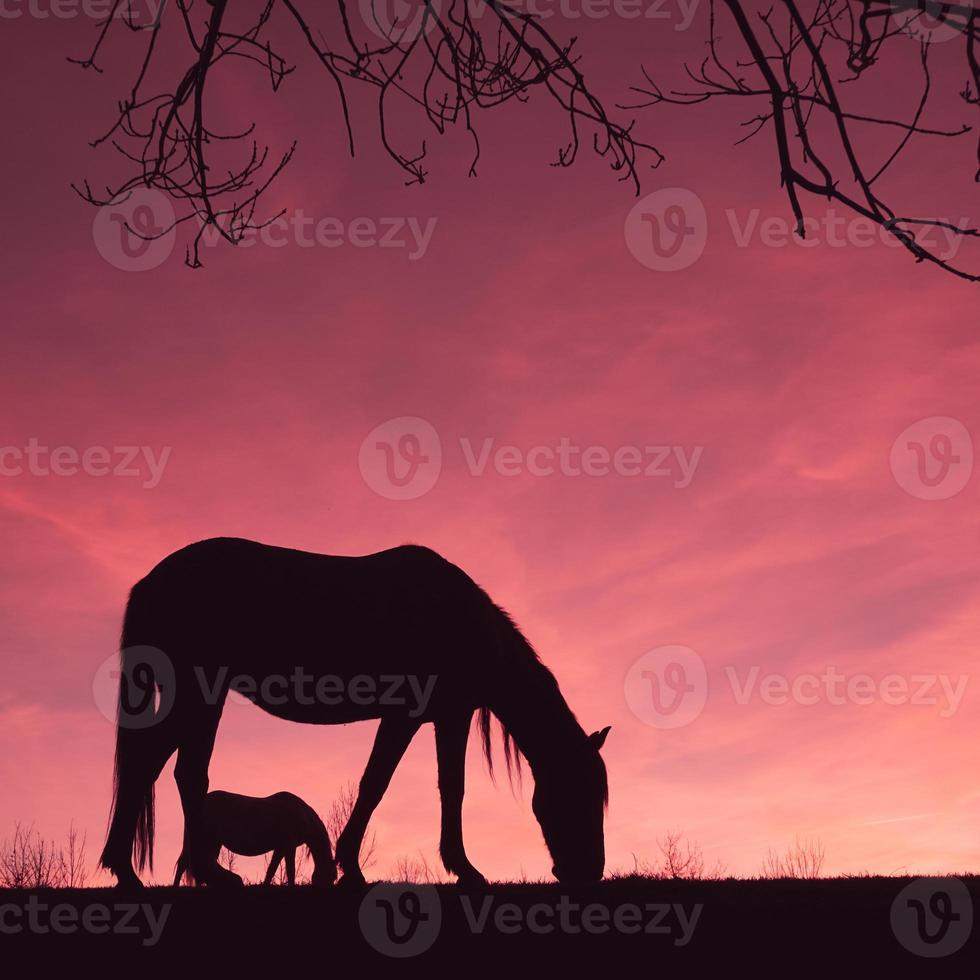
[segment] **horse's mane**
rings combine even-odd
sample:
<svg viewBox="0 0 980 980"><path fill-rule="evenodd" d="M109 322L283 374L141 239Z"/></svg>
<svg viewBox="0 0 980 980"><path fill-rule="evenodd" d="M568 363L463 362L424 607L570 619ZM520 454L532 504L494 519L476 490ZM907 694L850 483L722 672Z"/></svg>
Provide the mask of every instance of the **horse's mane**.
<svg viewBox="0 0 980 980"><path fill-rule="evenodd" d="M502 607L487 599L491 606L496 628L493 633L498 640L501 655L508 658L516 658L534 666L538 680L558 690L557 681L553 674L541 661L535 649L524 635L511 615ZM504 758L508 779L512 786L515 776L519 785L522 779L522 753L513 734L502 719L497 716L502 738ZM479 707L478 721L483 750L491 780L495 779L492 740L491 722L493 713L488 705Z"/></svg>
<svg viewBox="0 0 980 980"><path fill-rule="evenodd" d="M501 730L505 762L509 781L512 783L515 772L519 785L522 779L522 754L518 748L512 734L505 726L503 722L499 722ZM478 712L478 721L484 754L491 779L495 781L491 725L492 713L489 707L481 706Z"/></svg>
<svg viewBox="0 0 980 980"><path fill-rule="evenodd" d="M514 619L506 610L492 602L488 597L494 622L492 632L498 644L498 654L512 662L523 663L531 667L535 682L545 688L551 688L557 696L561 698L558 682L551 670L543 663L532 645L523 634ZM519 785L522 777L522 752L512 732L504 721L497 715L502 737L505 764L509 782L513 785L515 775ZM483 750L491 778L494 779L491 721L494 713L487 704L478 709L478 721ZM608 785L603 765L602 770L603 777L602 796L604 805L608 806ZM568 709L573 721L577 722L573 713Z"/></svg>

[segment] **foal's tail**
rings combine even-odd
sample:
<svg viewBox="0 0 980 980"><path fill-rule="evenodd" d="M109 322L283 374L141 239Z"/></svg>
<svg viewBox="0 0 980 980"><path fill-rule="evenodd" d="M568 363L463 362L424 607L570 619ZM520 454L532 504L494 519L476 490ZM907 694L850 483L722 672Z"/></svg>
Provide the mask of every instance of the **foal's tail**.
<svg viewBox="0 0 980 980"><path fill-rule="evenodd" d="M155 828L154 807L154 784L159 769L170 753L161 753L161 739L167 737L159 725L163 718L156 705L156 691L160 682L158 657L163 655L147 646L136 645L147 641L149 621L144 596L137 586L132 590L126 609L121 640L119 695L110 825L100 863L114 872L133 855L140 872L148 865L152 871Z"/></svg>

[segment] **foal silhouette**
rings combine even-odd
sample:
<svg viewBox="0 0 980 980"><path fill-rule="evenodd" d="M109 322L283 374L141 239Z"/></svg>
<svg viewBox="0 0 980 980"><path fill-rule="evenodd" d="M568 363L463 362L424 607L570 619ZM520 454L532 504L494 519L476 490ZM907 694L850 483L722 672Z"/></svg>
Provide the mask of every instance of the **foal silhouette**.
<svg viewBox="0 0 980 980"><path fill-rule="evenodd" d="M288 884L295 885L295 851L302 845L307 846L314 861L313 886L331 885L337 876L327 829L317 814L303 799L288 792L281 792L262 798L253 797L213 790L206 796L201 823L201 852L214 864L222 847L238 855L253 856L273 852L263 884L270 884L280 864L285 863ZM182 852L177 861L174 884L178 886L189 866L189 856Z"/></svg>
<svg viewBox="0 0 980 980"><path fill-rule="evenodd" d="M604 866L603 820L607 796L606 770L599 753L609 728L587 735L564 700L555 679L508 616L463 571L426 547L404 546L361 557L317 555L228 537L197 542L167 557L131 590L123 625L120 688L112 814L101 862L124 885L140 885L132 857L140 870L151 864L154 833L154 784L167 760L176 751L175 775L184 814L184 855L194 880L210 885L241 884L241 878L218 865L204 834L208 768L227 691L234 689L273 715L298 722L334 725L375 718L381 721L348 823L336 843L336 857L347 883L364 883L357 859L366 827L410 741L423 723L434 723L442 813L440 851L444 866L464 884L479 885L485 881L466 856L462 833L465 751L472 716L478 711L484 751L492 775L491 714L501 723L508 774L525 757L535 780L532 807L553 860L553 872L560 881L599 880ZM402 687L429 691L424 704L389 696L399 678ZM288 679L314 677L314 696L304 687Z"/></svg>

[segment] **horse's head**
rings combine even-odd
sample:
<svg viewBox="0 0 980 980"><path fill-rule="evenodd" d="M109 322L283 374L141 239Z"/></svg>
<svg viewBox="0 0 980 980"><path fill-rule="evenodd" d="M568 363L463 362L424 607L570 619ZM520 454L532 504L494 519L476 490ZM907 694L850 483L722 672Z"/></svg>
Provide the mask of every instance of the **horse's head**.
<svg viewBox="0 0 980 980"><path fill-rule="evenodd" d="M315 887L324 888L331 886L335 882L337 875L337 866L331 859L329 862L323 862L315 866L311 878L311 885Z"/></svg>
<svg viewBox="0 0 980 980"><path fill-rule="evenodd" d="M589 736L554 769L536 772L532 808L541 828L554 864L552 871L559 881L566 883L598 881L602 876L604 867L604 844L603 821L608 795L606 768L599 752L610 729L606 728Z"/></svg>

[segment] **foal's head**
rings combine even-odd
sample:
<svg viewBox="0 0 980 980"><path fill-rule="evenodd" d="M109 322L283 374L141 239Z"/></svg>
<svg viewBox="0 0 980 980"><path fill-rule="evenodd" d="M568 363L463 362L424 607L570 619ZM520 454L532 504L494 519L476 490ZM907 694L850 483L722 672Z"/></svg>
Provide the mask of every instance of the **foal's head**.
<svg viewBox="0 0 980 980"><path fill-rule="evenodd" d="M532 808L544 834L545 840L554 862L553 873L558 880L565 883L597 881L602 877L604 866L604 846L603 819L608 797L606 768L599 752L610 729L606 728L589 736L564 759L561 765L550 770L536 772Z"/></svg>
<svg viewBox="0 0 980 980"><path fill-rule="evenodd" d="M331 886L337 879L337 866L331 846L328 833L318 817L316 825L307 843L307 847L314 863L314 868L311 878L311 884L315 887L325 888Z"/></svg>

